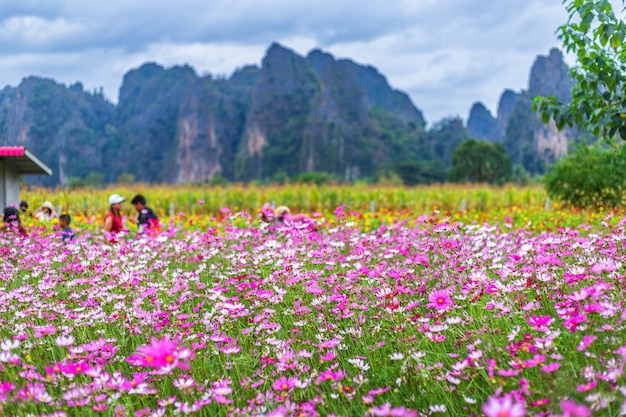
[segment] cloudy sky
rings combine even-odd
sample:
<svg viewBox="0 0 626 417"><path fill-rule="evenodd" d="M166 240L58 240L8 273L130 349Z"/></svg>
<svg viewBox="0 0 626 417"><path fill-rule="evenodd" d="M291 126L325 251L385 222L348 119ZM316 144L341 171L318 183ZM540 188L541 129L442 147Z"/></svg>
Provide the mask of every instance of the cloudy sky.
<svg viewBox="0 0 626 417"><path fill-rule="evenodd" d="M167 66L188 63L200 74L229 75L238 67L260 62L268 46L276 41L304 55L316 46L334 55L377 67L395 88L406 91L431 123L452 114L466 118L471 104L479 99L494 111L503 88L521 89L526 87L529 70L537 54L545 54L558 43L554 30L568 18L560 0L202 0L0 0L0 86L18 84L23 77L31 74L53 78L66 84L81 81L87 90L102 87L106 96L115 103L124 72L149 60Z"/></svg>

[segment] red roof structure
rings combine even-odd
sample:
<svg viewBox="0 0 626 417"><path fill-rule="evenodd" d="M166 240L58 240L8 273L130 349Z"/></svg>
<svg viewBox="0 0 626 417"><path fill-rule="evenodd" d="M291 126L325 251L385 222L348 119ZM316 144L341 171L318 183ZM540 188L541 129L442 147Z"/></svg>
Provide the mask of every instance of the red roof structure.
<svg viewBox="0 0 626 417"><path fill-rule="evenodd" d="M5 146L0 148L0 160L7 161L17 170L19 174L42 174L51 175L53 171L23 146Z"/></svg>

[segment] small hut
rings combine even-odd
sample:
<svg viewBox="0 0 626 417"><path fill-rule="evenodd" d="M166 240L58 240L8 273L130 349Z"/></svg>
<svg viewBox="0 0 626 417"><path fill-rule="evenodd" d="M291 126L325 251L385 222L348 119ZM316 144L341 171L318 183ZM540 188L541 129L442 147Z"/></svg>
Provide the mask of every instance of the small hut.
<svg viewBox="0 0 626 417"><path fill-rule="evenodd" d="M12 205L18 206L20 201L20 175L52 175L52 170L48 167L23 146L6 146L0 148L0 209Z"/></svg>

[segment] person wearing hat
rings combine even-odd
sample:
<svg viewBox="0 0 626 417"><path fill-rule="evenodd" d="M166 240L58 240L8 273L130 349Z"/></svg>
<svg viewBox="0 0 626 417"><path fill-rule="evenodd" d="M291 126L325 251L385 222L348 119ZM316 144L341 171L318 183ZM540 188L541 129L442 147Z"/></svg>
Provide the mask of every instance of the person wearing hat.
<svg viewBox="0 0 626 417"><path fill-rule="evenodd" d="M43 205L36 210L33 214L38 220L43 221L49 221L56 218L57 216L53 206L50 201L45 201Z"/></svg>
<svg viewBox="0 0 626 417"><path fill-rule="evenodd" d="M277 226L282 226L286 224L305 224L307 229L312 230L317 230L316 226L315 221L304 214L298 214L292 215L288 207L284 206L280 206L275 209L274 214L274 224Z"/></svg>
<svg viewBox="0 0 626 417"><path fill-rule="evenodd" d="M123 229L123 220L121 214L121 204L126 199L118 194L113 194L109 197L108 201L110 208L104 218L104 230L109 233L114 234L121 232Z"/></svg>

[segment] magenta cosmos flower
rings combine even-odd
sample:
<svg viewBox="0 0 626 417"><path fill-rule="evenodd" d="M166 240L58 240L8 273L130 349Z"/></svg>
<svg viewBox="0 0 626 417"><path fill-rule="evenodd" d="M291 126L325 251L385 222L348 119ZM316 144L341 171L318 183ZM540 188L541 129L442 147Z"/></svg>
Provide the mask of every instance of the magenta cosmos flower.
<svg viewBox="0 0 626 417"><path fill-rule="evenodd" d="M292 389L297 381L297 379L293 377L289 377L289 378L283 376L276 380L274 382L272 386L274 390L279 391L287 391Z"/></svg>
<svg viewBox="0 0 626 417"><path fill-rule="evenodd" d="M514 402L511 396L509 395L501 398L490 397L487 403L483 405L482 409L486 416L487 417L524 417L526 413L525 405L522 403Z"/></svg>
<svg viewBox="0 0 626 417"><path fill-rule="evenodd" d="M569 400L561 400L560 404L563 411L563 417L591 417L591 411L584 405L580 405L573 401Z"/></svg>
<svg viewBox="0 0 626 417"><path fill-rule="evenodd" d="M160 340L152 337L150 345L137 347L137 354L133 355L133 362L139 365L148 367L159 368L175 364L178 358L177 343L178 342L170 340L168 336L167 336Z"/></svg>
<svg viewBox="0 0 626 417"><path fill-rule="evenodd" d="M439 311L444 311L449 309L449 307L453 305L451 298L447 292L442 290L432 292L427 299L431 302L427 304L427 307L435 309Z"/></svg>

